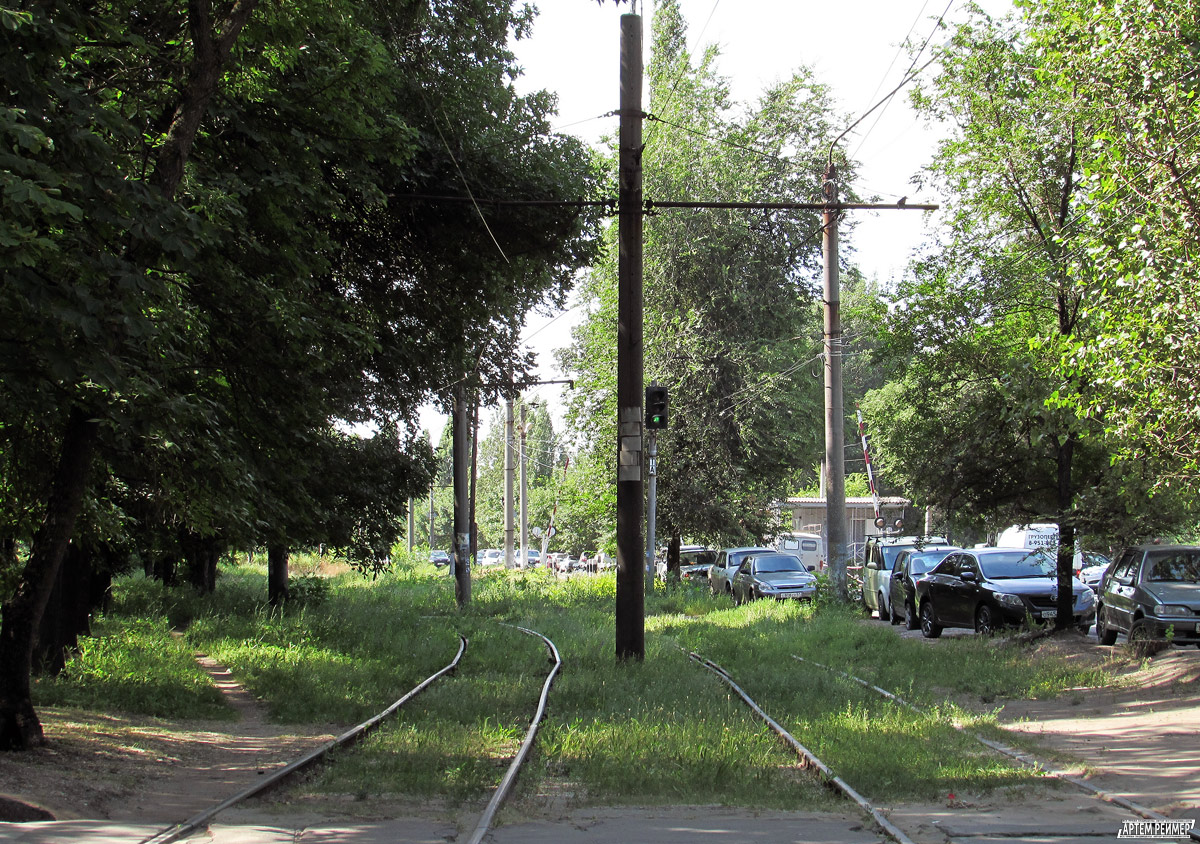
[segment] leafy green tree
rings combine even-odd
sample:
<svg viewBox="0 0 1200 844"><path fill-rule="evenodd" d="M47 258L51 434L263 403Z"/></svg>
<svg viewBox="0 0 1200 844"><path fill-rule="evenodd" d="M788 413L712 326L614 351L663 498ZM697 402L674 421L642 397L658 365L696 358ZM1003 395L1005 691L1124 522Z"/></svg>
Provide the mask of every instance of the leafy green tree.
<svg viewBox="0 0 1200 844"><path fill-rule="evenodd" d="M24 747L42 739L28 696L30 637L81 511L114 484L163 503L162 516L207 541L219 536L284 545L348 522L329 508L354 496L329 496L321 469L337 462L342 478L389 461L337 441L337 424L412 425L419 405L464 374L508 368L516 334L514 314L545 297L557 300L591 247L579 213L542 207L509 212L468 197L553 199L586 196L592 177L581 143L547 135L548 95L516 96L508 32L525 32L532 13L495 0L396 5L295 3L284 9L244 0L215 11L208 0L151 10L134 1L95 7L63 0L3 11L0 60L9 93L0 122L3 141L1 343L3 546L20 573L5 600L0 649L0 747ZM387 488L415 492L423 482L424 447L402 436ZM23 543L31 549L22 567L13 551ZM431 203L422 197L448 195L464 201ZM351 547L374 550L343 529Z"/></svg>
<svg viewBox="0 0 1200 844"><path fill-rule="evenodd" d="M866 397L863 406L873 420L880 470L944 512L997 524L1050 518L1060 524L1060 625L1069 625L1071 560L1077 530L1108 536L1147 485L1135 472L1110 473L1111 453L1100 426L1054 403L1054 398L1075 388L1052 349L1094 332L1085 304L1086 288L1076 282L1096 271L1068 248L1088 224L1077 211L1085 192L1079 175L1091 164L1091 125L1065 108L1057 90L1043 84L1039 53L1019 20L994 20L977 11L941 52L942 73L916 101L929 115L955 127L950 139L942 144L930 173L952 198L948 242L916 265L915 280L901 287L888 320L892 348L906 364L901 377ZM1085 511L1080 491L1102 489L1108 494L1088 497Z"/></svg>
<svg viewBox="0 0 1200 844"><path fill-rule="evenodd" d="M1200 471L1200 423L1195 412L1198 374L1191 362L1200 354L1200 330L1197 326L1197 225L1200 221L1196 179L1200 147L1194 128L1200 111L1196 96L1195 65L1200 33L1195 3L1130 3L1054 0L1046 3L1021 3L1032 41L1040 54L1044 82L1064 103L1051 119L1061 123L1065 115L1087 122L1088 163L1079 170L1086 196L1075 211L1087 224L1081 236L1070 243L1076 260L1071 268L1088 291L1088 317L1094 331L1061 345L1064 365L1073 374L1072 390L1062 396L1084 415L1103 425L1120 443L1121 454L1136 461L1153 460L1163 483L1192 480Z"/></svg>
<svg viewBox="0 0 1200 844"><path fill-rule="evenodd" d="M658 520L662 536L718 542L761 538L777 531L777 516L770 505L783 493L793 469L814 463L820 437L820 394L804 363L816 366L814 288L820 265L820 216L811 211L762 214L726 210L686 210L657 214L646 220L644 250L644 355L646 379L670 387L670 428L659 433ZM656 5L648 71L652 119L645 131L644 194L650 200L817 201L834 116L827 92L805 70L767 91L752 109L732 102L726 82L715 73L718 52L712 48L696 60L686 50L686 30L676 2ZM583 285L590 312L561 361L577 378L570 418L592 466L611 465L615 431L616 247L610 238L604 261Z"/></svg>

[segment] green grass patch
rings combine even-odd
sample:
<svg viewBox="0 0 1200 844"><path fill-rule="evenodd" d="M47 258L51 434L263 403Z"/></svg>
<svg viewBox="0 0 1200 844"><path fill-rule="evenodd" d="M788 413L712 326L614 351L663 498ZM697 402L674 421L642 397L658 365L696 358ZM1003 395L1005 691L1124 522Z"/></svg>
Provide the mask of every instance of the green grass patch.
<svg viewBox="0 0 1200 844"><path fill-rule="evenodd" d="M57 678L35 678L33 693L35 706L70 706L176 719L228 719L235 716L207 675L198 665L189 646L172 635L164 618L104 617L95 625L95 636L81 637L79 650Z"/></svg>
<svg viewBox="0 0 1200 844"><path fill-rule="evenodd" d="M950 636L934 642L898 638L892 629L865 621L854 608L762 601L739 607L689 584L659 585L646 599L646 660L621 664L615 658L613 575L556 580L544 572L493 571L473 581L471 603L459 611L447 572L418 562L370 581L351 574L325 580L322 601L291 605L282 612L265 609L266 575L256 566L240 566L223 576L216 594L202 600L138 580L122 581L114 617L149 618L164 632L170 619L186 619L188 642L231 668L280 722L352 724L372 715L452 659L460 632L471 641L458 674L438 683L370 737L345 752L302 787L308 792L367 795L414 795L456 803L482 799L497 783L523 735L549 664L543 643L513 628L520 624L553 639L565 660L532 763L519 780L522 798L535 802L545 792L569 792L581 801L602 804L694 803L769 808L832 808L841 806L718 678L688 658L692 650L722 665L749 694L847 782L875 801L893 801L1032 784L1038 779L954 729L956 721L987 730L996 720L986 709L1009 697L1049 696L1071 687L1106 683L1102 669L1081 669L1005 640ZM792 659L793 654L847 671L901 695L927 711L915 714L830 671Z"/></svg>

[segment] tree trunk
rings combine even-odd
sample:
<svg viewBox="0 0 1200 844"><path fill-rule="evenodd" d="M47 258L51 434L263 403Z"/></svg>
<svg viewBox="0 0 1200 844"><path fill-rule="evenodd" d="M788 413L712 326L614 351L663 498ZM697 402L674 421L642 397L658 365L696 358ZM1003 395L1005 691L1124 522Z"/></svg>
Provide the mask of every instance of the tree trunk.
<svg viewBox="0 0 1200 844"><path fill-rule="evenodd" d="M223 545L217 537L213 536L204 537L187 531L181 538L181 543L187 563L187 577L190 584L203 594L212 594L215 590L218 560L223 552Z"/></svg>
<svg viewBox="0 0 1200 844"><path fill-rule="evenodd" d="M45 518L34 538L29 559L21 574L15 592L4 605L0 633L0 750L28 749L45 743L43 731L32 705L31 694L31 671L35 637L69 543L83 500L100 424L76 405L70 412L62 442L60 457L51 488Z"/></svg>
<svg viewBox="0 0 1200 844"><path fill-rule="evenodd" d="M678 531L672 531L667 553L667 571L668 577L673 577L678 580L680 576L680 559L681 537Z"/></svg>
<svg viewBox="0 0 1200 844"><path fill-rule="evenodd" d="M278 544L270 544L267 549L268 563L268 575L269 605L274 608L281 608L288 598L288 549L286 545Z"/></svg>
<svg viewBox="0 0 1200 844"><path fill-rule="evenodd" d="M35 673L56 676L63 670L68 656L77 646L79 636L90 633L90 615L93 607L95 570L93 556L87 548L73 541L67 549L53 589L42 617L34 647L33 668Z"/></svg>

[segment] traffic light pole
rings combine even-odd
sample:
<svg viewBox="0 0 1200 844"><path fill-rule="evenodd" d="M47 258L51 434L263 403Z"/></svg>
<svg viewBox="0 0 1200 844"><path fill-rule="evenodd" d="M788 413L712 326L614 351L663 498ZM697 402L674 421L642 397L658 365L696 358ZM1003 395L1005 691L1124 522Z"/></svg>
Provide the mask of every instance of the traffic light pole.
<svg viewBox="0 0 1200 844"><path fill-rule="evenodd" d="M656 571L655 562L656 536L657 463L657 430L653 428L648 428L646 437L648 465L647 524L645 590L648 594L653 592Z"/></svg>

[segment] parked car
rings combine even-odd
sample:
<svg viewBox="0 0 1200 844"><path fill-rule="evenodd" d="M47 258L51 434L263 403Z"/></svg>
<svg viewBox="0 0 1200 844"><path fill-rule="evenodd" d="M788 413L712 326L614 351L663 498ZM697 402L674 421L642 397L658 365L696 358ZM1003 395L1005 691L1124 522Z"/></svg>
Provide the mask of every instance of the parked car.
<svg viewBox="0 0 1200 844"><path fill-rule="evenodd" d="M1076 550L1073 565L1076 576L1086 585L1098 593L1103 578L1112 561L1106 556L1097 552Z"/></svg>
<svg viewBox="0 0 1200 844"><path fill-rule="evenodd" d="M498 566L503 564L503 552L497 549L486 549L480 553L480 564L481 568Z"/></svg>
<svg viewBox="0 0 1200 844"><path fill-rule="evenodd" d="M1058 590L1056 559L1040 549L978 548L951 553L915 584L917 606L923 634L929 638L937 638L945 627L974 628L977 633L989 634L1005 626L1056 619ZM1072 578L1073 623L1085 631L1090 628L1096 605L1094 592L1076 578Z"/></svg>
<svg viewBox="0 0 1200 844"><path fill-rule="evenodd" d="M768 553L775 553L774 549L758 546L747 547L729 548L721 550L708 573L710 589L713 595L732 594L732 578L744 559L751 554Z"/></svg>
<svg viewBox="0 0 1200 844"><path fill-rule="evenodd" d="M962 550L956 546L938 546L921 549L913 548L903 550L897 557L891 576L889 586L889 603L892 624L903 620L908 630L917 630L920 626L915 600L917 580L933 568L952 552Z"/></svg>
<svg viewBox="0 0 1200 844"><path fill-rule="evenodd" d="M816 578L797 555L778 553L764 553L747 556L739 566L732 580L731 588L735 604L758 598L791 599L811 600L816 592Z"/></svg>
<svg viewBox="0 0 1200 844"><path fill-rule="evenodd" d="M429 561L437 567L448 566L451 561L449 552L444 550L430 550Z"/></svg>
<svg viewBox="0 0 1200 844"><path fill-rule="evenodd" d="M1195 644L1200 648L1200 546L1140 545L1123 550L1105 577L1100 590L1096 629L1098 641L1106 645L1114 644L1119 633L1125 633L1131 641L1168 638L1176 644Z"/></svg>
<svg viewBox="0 0 1200 844"><path fill-rule="evenodd" d="M899 536L884 535L867 537L861 573L863 578L862 604L867 611L876 610L880 620L890 620L892 615L890 600L890 579L896 561L900 553L906 549L949 545L945 537Z"/></svg>
<svg viewBox="0 0 1200 844"><path fill-rule="evenodd" d="M680 580L695 582L707 578L709 569L717 559L718 553L715 549L711 549L701 546L683 546L680 550Z"/></svg>

